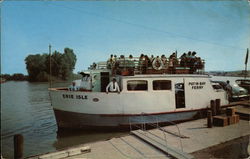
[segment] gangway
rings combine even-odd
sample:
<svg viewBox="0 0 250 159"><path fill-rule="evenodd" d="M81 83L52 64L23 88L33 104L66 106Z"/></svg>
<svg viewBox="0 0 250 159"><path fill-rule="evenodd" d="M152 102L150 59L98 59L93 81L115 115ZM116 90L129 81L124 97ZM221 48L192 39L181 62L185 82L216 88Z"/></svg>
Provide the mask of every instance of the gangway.
<svg viewBox="0 0 250 159"><path fill-rule="evenodd" d="M193 159L195 158L191 155L183 151L183 148L181 138L188 138L180 133L180 128L179 130L178 125L173 122L170 121L166 123L168 123L175 126L177 128L178 132L179 133L177 133L167 130L159 125L158 118L154 116L145 113L141 113L141 117L129 119L130 126L130 130L131 134L135 136L148 144L149 144L159 150L168 155L169 155L174 158L181 159ZM171 146L167 144L167 140L166 133L173 135L179 138L181 149L176 148ZM155 134L150 131L147 131L147 125L148 125L152 128L154 128L160 130L163 134L164 138L161 137ZM138 123L143 123L141 124L136 124ZM135 127L135 130L132 129Z"/></svg>

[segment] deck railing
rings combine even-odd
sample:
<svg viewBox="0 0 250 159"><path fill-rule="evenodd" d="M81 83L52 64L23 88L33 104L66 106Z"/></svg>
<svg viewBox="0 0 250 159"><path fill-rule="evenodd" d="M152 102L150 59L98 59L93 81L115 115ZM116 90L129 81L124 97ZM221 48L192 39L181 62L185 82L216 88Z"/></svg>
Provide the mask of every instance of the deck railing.
<svg viewBox="0 0 250 159"><path fill-rule="evenodd" d="M173 64L173 68L170 69L170 58L166 58L163 60L160 58L162 62L162 66L159 70L155 70L153 67L153 62L155 58L152 60L142 60L141 61L139 57L128 58L130 57L125 57L121 59L117 59L112 62L107 61L103 61L99 62L96 64L91 65L90 69L111 69L113 73L113 75L116 74L122 74L122 72L127 71L134 72L131 74L146 74L157 73L162 74L160 73L177 74L185 74L189 73L194 74L204 74L204 72L205 60L201 59L196 65L194 61L192 62L188 61L183 63L180 59L175 59L174 63Z"/></svg>

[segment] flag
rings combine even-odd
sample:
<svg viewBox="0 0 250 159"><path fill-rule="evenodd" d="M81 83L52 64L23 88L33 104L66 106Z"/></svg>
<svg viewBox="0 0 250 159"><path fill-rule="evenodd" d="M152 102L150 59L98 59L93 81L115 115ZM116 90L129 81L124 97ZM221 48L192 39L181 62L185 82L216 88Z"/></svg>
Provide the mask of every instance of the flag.
<svg viewBox="0 0 250 159"><path fill-rule="evenodd" d="M245 60L245 64L249 63L248 62L248 58L249 50L247 47L247 51Z"/></svg>

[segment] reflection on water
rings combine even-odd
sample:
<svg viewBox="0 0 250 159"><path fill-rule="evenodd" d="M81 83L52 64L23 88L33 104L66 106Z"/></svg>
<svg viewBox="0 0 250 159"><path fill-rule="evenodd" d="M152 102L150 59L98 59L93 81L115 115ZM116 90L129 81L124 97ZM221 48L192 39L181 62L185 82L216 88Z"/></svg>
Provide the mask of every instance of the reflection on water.
<svg viewBox="0 0 250 159"><path fill-rule="evenodd" d="M49 151L48 145L53 143L56 137L56 133L57 129L53 111L52 111L47 90L47 83L39 83L17 82L7 82L1 85L1 92L2 120L1 118L2 132L1 136L2 138L2 152L4 157L13 158L13 134L22 134L25 140L24 145L24 155L26 156L31 155L39 151L44 152Z"/></svg>
<svg viewBox="0 0 250 159"><path fill-rule="evenodd" d="M29 156L53 151L64 148L69 146L102 140L105 140L114 137L124 135L129 133L127 132L117 132L87 131L74 130L60 131L57 134L57 128L55 119L53 111L50 103L47 83L31 83L24 81L26 82L8 82L1 84L1 124L2 128L1 133L2 153L4 157L9 158L13 158L13 134L22 134L24 137L24 154L26 157ZM213 80L229 80L232 82L239 78L235 77L214 77ZM53 86L65 86L69 85L69 83L58 83Z"/></svg>

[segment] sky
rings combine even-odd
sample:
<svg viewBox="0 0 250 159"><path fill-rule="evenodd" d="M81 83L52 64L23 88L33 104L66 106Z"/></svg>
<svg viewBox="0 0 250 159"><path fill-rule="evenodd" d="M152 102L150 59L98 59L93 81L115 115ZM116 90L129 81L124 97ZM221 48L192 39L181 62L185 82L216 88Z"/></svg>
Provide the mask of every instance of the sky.
<svg viewBox="0 0 250 159"><path fill-rule="evenodd" d="M101 61L106 61L111 54L122 55L131 55L138 56L142 53L150 55L160 55L164 54L168 56L177 49L178 57L183 53L189 51L196 51L198 56L206 60L205 71L227 71L242 70L245 68L244 61L247 48L250 48L250 5L247 0L237 1L196 1L169 1L101 1L11 1L7 1L0 2L1 8L1 74L8 73L8 74L19 73L27 74L26 67L24 60L29 54L48 53L48 45L52 44L52 51L63 52L65 47L72 48L77 57L77 61L74 72L86 70L88 66L94 62Z"/></svg>

